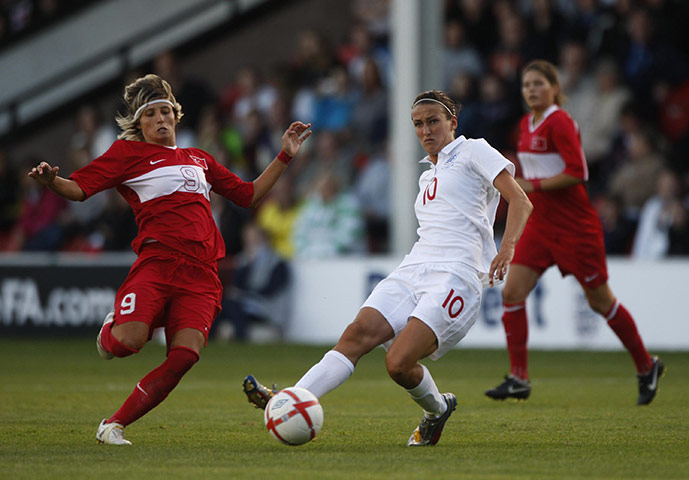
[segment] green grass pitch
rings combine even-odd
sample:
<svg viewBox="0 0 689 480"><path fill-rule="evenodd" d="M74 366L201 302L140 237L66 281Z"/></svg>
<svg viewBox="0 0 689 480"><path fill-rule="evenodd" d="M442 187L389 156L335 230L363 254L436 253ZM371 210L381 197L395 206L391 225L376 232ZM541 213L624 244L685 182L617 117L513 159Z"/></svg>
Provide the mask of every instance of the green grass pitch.
<svg viewBox="0 0 689 480"><path fill-rule="evenodd" d="M287 447L273 440L263 427L262 412L250 407L241 391L241 379L251 372L264 382L290 386L329 348L289 345L251 345L210 343L200 360L163 404L125 430L132 447L96 445L95 431L100 420L115 411L140 378L163 360L164 348L151 343L137 356L105 362L98 357L93 340L45 340L1 339L0 344L0 479L88 479L92 478L155 479L240 479L244 478L311 479L689 479L689 352L661 354L669 370L661 381L659 394L649 407L636 407L637 384L633 365L626 352L531 352L532 397L526 402L495 402L483 396L483 391L500 381L508 365L505 351L457 349L436 362L426 362L441 390L454 392L460 402L437 447L408 449L405 442L421 418L421 410L386 375L382 350L377 349L361 361L352 377L341 387L321 399L325 414L324 428L314 441L301 447Z"/></svg>

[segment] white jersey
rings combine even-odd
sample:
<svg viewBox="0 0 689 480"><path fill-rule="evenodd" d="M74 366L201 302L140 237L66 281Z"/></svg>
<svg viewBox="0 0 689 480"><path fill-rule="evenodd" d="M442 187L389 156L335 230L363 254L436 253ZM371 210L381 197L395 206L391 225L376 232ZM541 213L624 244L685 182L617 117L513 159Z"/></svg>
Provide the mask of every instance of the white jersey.
<svg viewBox="0 0 689 480"><path fill-rule="evenodd" d="M470 139L460 136L439 152L436 166L426 157L420 162L429 164L430 168L422 173L419 180L419 193L415 202L415 211L419 224L418 232L419 238L400 266L428 263L440 263L455 262L470 267L479 273L482 281L486 285L491 262L498 253L493 236L493 224L501 195L492 183L497 175L506 169L513 177L515 172L514 165L483 139Z"/></svg>

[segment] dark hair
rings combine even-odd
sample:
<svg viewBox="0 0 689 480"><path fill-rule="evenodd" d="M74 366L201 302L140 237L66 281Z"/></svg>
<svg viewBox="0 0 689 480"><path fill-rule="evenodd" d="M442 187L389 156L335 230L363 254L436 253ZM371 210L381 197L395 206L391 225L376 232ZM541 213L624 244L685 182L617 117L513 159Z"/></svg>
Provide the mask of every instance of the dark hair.
<svg viewBox="0 0 689 480"><path fill-rule="evenodd" d="M439 90L429 90L418 94L413 103L412 108L420 102L427 100L431 103L439 102L446 107L446 114L448 119L455 115L455 118L461 109L461 104L457 104L451 99L447 93Z"/></svg>
<svg viewBox="0 0 689 480"><path fill-rule="evenodd" d="M552 63L545 60L533 60L522 69L522 78L528 71L535 71L543 75L550 84L558 87L558 92L555 96L554 102L559 106L563 105L566 99L560 88L559 76L556 68Z"/></svg>

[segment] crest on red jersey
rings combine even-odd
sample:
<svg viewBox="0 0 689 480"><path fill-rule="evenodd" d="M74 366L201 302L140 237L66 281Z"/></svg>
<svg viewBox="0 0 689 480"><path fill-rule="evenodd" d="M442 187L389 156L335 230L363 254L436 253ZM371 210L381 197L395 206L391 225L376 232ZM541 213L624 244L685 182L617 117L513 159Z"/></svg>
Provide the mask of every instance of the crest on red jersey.
<svg viewBox="0 0 689 480"><path fill-rule="evenodd" d="M533 151L546 151L547 149L547 139L544 137L537 136L532 136L530 148Z"/></svg>
<svg viewBox="0 0 689 480"><path fill-rule="evenodd" d="M190 157L194 162L205 170L208 170L206 159L202 157L192 156L194 155L189 155Z"/></svg>

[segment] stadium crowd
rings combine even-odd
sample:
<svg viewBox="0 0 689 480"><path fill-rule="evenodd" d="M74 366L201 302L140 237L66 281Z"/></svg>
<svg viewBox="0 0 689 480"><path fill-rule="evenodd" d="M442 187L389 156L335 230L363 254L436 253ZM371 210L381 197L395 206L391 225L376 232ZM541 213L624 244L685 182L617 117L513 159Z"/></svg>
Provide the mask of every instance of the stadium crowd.
<svg viewBox="0 0 689 480"><path fill-rule="evenodd" d="M607 253L650 259L689 253L689 33L683 23L689 16L689 7L677 0L578 0L574 2L555 0L449 0L445 2L443 86L461 106L457 135L484 138L514 162L518 121L525 111L520 96L520 69L532 59L543 58L558 65L567 101L564 107L578 123L590 171L589 192L603 223ZM294 118L313 124L314 134L269 198L254 212L238 209L220 197L213 196L214 215L227 244L228 262L243 255L242 228L253 222L265 231L274 250L284 259L388 252L389 214L389 96L393 79L388 0L351 0L355 21L344 39L331 38L316 29L300 31L291 60L283 64L245 66L237 70L234 81L218 92L201 79L181 77L173 51L160 54L149 67L171 83L185 114L178 130L178 145L200 147L243 178L254 179L280 150L280 135ZM115 192L103 192L85 204L65 202L27 177L26 172L42 158L11 158L11 148L0 149L0 251L127 251L137 229L130 208ZM61 175L65 176L104 152L117 137L113 116L88 103L79 108L66 160L61 160ZM13 7L23 2L2 2ZM498 217L497 231L505 218Z"/></svg>

